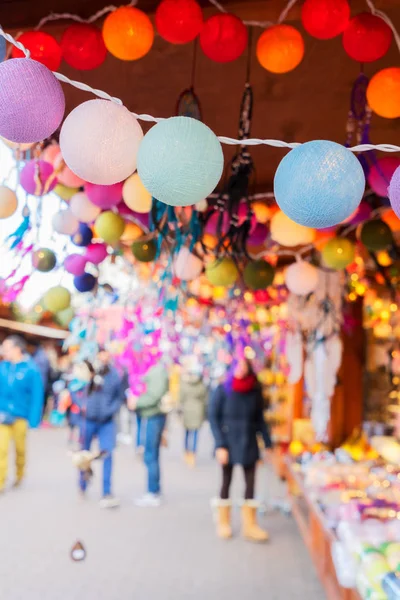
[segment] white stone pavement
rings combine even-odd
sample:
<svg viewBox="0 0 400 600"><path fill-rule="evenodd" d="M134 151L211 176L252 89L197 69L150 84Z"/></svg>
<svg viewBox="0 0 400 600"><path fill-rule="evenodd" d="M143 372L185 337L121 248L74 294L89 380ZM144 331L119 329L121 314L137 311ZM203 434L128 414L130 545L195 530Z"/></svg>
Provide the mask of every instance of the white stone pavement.
<svg viewBox="0 0 400 600"><path fill-rule="evenodd" d="M323 600L325 596L317 580L313 567L292 519L277 513L269 513L263 522L271 533L271 542L264 546L254 546L237 537L226 543L215 538L209 502L218 485L218 471L211 457L211 442L206 426L201 435L199 465L192 472L182 462L180 425L176 422L172 428L170 448L163 451L165 505L159 509L138 509L133 504L133 498L141 492L144 478L143 465L135 456L131 447L123 446L118 448L115 459L115 491L121 499L121 509L104 512L97 505L100 492L100 475L96 476L86 499L80 499L76 489L76 473L67 454L66 431L42 430L31 432L30 438L28 475L22 489L8 492L0 497L0 600L242 600L264 598L268 600ZM87 549L87 559L81 563L73 563L68 555L76 539L82 541ZM241 475L236 473L237 496L241 489ZM238 530L239 515L235 513L235 525Z"/></svg>

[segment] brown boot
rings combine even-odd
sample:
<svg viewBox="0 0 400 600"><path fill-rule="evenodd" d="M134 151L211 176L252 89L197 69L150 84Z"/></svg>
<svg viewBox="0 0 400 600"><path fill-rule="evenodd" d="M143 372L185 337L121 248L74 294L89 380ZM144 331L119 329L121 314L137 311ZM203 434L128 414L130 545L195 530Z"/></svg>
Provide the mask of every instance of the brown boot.
<svg viewBox="0 0 400 600"><path fill-rule="evenodd" d="M243 537L249 541L256 542L266 542L269 538L268 533L260 527L257 523L257 510L258 506L255 501L245 501L242 508L242 533Z"/></svg>
<svg viewBox="0 0 400 600"><path fill-rule="evenodd" d="M232 537L231 518L231 508L232 506L230 500L218 500L216 505L217 515L217 536L222 539L228 539Z"/></svg>

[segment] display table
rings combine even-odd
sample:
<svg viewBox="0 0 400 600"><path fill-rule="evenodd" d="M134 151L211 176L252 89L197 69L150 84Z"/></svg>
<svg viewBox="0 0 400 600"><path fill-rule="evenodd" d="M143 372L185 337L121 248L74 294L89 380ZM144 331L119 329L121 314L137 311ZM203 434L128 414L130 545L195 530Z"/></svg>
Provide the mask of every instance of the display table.
<svg viewBox="0 0 400 600"><path fill-rule="evenodd" d="M334 532L328 528L324 515L317 503L312 501L303 485L302 476L296 464L289 460L286 464L286 476L291 499L292 513L298 525L300 532L313 560L316 569L327 596L327 600L361 600L357 591L343 588L338 582L331 554L331 545L336 539Z"/></svg>

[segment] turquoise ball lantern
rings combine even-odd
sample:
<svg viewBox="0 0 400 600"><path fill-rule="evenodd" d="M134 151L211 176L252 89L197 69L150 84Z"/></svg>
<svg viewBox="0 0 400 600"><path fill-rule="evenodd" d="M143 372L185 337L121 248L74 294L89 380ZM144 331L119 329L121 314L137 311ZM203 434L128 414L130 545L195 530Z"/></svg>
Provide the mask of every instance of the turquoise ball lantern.
<svg viewBox="0 0 400 600"><path fill-rule="evenodd" d="M189 206L203 200L215 189L221 177L223 169L223 154L220 142L211 129L196 119L181 116L169 118L161 121L151 128L142 141L139 150L137 160L137 168L139 176L146 189L151 193L153 197L166 204L173 206Z"/></svg>
<svg viewBox="0 0 400 600"><path fill-rule="evenodd" d="M351 151L341 145L334 142L320 140L305 143L291 150L283 159L279 165L275 175L274 184L274 192L277 203L282 211L291 219L301 225L313 228L325 228L334 226L342 222L354 212L360 203L365 189L365 177L360 163Z"/></svg>

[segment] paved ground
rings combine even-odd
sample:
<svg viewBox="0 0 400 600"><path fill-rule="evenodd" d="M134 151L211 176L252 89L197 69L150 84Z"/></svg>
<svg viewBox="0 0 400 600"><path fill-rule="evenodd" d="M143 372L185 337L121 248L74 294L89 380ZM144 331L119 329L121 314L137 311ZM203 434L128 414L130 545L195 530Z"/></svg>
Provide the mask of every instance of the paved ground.
<svg viewBox="0 0 400 600"><path fill-rule="evenodd" d="M122 501L121 509L109 512L101 511L97 504L101 484L98 476L94 481L87 499L82 500L77 496L75 485L76 474L67 455L66 431L40 430L31 433L29 474L23 489L9 492L0 498L0 597L5 600L233 600L264 598L270 600L323 600L325 596L320 587L307 553L291 519L279 514L268 514L264 522L271 534L272 541L267 546L253 546L236 537L233 541L223 542L215 539L208 500L215 490L218 478L217 470L210 456L211 443L207 431L203 432L199 465L195 471L188 471L182 463L180 452L180 430L175 425L171 437L171 447L163 453L166 504L161 509L140 509L133 506L133 497L141 492L143 480L143 467L130 447L119 447L116 458L115 489ZM87 560L82 563L73 563L69 557L70 548L78 538L87 548ZM239 525L237 513L234 524ZM241 482L237 472L239 490Z"/></svg>

